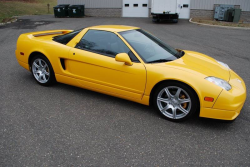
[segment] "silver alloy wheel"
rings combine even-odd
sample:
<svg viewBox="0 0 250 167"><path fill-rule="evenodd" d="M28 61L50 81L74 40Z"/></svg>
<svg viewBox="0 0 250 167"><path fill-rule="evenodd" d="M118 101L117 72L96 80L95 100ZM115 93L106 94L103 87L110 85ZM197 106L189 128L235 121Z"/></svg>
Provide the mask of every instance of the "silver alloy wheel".
<svg viewBox="0 0 250 167"><path fill-rule="evenodd" d="M50 72L48 64L43 60L39 58L37 60L36 58L33 62L32 66L32 70L33 74L37 81L41 83L45 83L48 82L48 81L50 77Z"/></svg>
<svg viewBox="0 0 250 167"><path fill-rule="evenodd" d="M159 93L157 97L157 105L162 114L169 118L174 119L179 119L183 118L190 112L191 108L191 99L187 92L181 88L176 86L170 86L163 88Z"/></svg>

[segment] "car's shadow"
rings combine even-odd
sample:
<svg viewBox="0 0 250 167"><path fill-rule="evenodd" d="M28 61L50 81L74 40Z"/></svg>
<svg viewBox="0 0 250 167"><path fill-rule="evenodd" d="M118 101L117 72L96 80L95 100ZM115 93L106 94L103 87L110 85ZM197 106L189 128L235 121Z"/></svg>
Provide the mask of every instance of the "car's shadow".
<svg viewBox="0 0 250 167"><path fill-rule="evenodd" d="M111 96L92 91L72 86L59 83L56 84L57 89L61 89L65 91L69 91L71 92L84 94L86 96L90 96L88 97L94 98L98 97L98 100L102 100L105 103L111 103L109 104L115 103L122 107L127 108L128 106L137 110L135 111L141 112L141 114L145 114L149 115L153 117L157 117L157 120L160 116L163 119L160 114L155 111L152 106L147 106L134 102L126 100ZM221 130L226 129L231 126L234 122L235 121L230 121L218 120L214 119L202 118L197 115L183 122L177 122L179 124L183 124L189 126L200 126L204 128L214 129ZM176 122L172 122L173 124L176 123Z"/></svg>
<svg viewBox="0 0 250 167"><path fill-rule="evenodd" d="M115 104L121 107L122 108L128 108L129 111L132 107L133 109L133 113L135 110L142 113L139 114L144 115L146 115L151 117L155 117L157 119L161 118L162 119L168 123L171 121L166 120L150 106L143 105L138 103L111 96L100 93L85 89L64 84L58 83L57 82L54 86L50 87L50 88L65 92L65 94L69 93L78 95L80 98L83 94L84 96L85 100L89 100L85 98L88 97L90 101L94 99L102 102L107 105L110 104L110 105ZM173 124L177 124L182 126L196 127L198 126L204 129L222 130L226 130L232 126L237 121L228 121L212 119L204 118L199 117L196 113L196 115L189 119L183 122L171 122ZM33 79L32 75L26 75L25 78L26 82L33 82L28 84L37 84L35 80ZM41 85L36 85L39 86Z"/></svg>

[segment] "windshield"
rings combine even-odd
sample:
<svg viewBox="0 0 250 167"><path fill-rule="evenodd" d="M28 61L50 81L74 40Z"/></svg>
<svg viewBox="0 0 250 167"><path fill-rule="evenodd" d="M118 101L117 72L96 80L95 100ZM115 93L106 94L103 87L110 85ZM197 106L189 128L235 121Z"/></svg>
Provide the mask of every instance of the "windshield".
<svg viewBox="0 0 250 167"><path fill-rule="evenodd" d="M144 31L144 30L139 29L137 30L133 30L122 32L120 32L121 36L126 40L146 63L161 62L173 61L180 57L184 53L178 51L164 43L160 40L152 35Z"/></svg>

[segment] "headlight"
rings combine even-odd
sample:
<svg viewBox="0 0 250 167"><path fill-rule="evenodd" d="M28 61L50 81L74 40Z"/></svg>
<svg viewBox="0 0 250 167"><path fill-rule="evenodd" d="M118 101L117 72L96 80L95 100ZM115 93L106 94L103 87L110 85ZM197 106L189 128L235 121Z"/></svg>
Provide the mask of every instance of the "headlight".
<svg viewBox="0 0 250 167"><path fill-rule="evenodd" d="M228 91L231 90L232 87L231 86L228 82L222 79L214 77L209 77L205 78L205 79L215 84Z"/></svg>
<svg viewBox="0 0 250 167"><path fill-rule="evenodd" d="M230 68L227 64L220 61L217 61L218 63L227 68L230 69Z"/></svg>

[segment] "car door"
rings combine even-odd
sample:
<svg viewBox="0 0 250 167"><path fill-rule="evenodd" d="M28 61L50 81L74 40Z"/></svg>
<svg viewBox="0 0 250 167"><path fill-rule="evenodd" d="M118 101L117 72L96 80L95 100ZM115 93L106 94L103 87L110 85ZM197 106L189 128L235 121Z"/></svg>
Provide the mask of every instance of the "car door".
<svg viewBox="0 0 250 167"><path fill-rule="evenodd" d="M108 93L115 94L120 96L138 99L141 99L145 89L146 81L146 72L145 67L136 57L132 52L126 45L115 33L106 31L94 30L88 30L76 46L76 47L71 49L69 53L69 58L67 61L67 70L73 77L78 79L78 82L84 86L92 89L104 91ZM115 61L115 56L119 53L125 53L129 54L131 59L133 62L132 66L125 65L124 63Z"/></svg>

